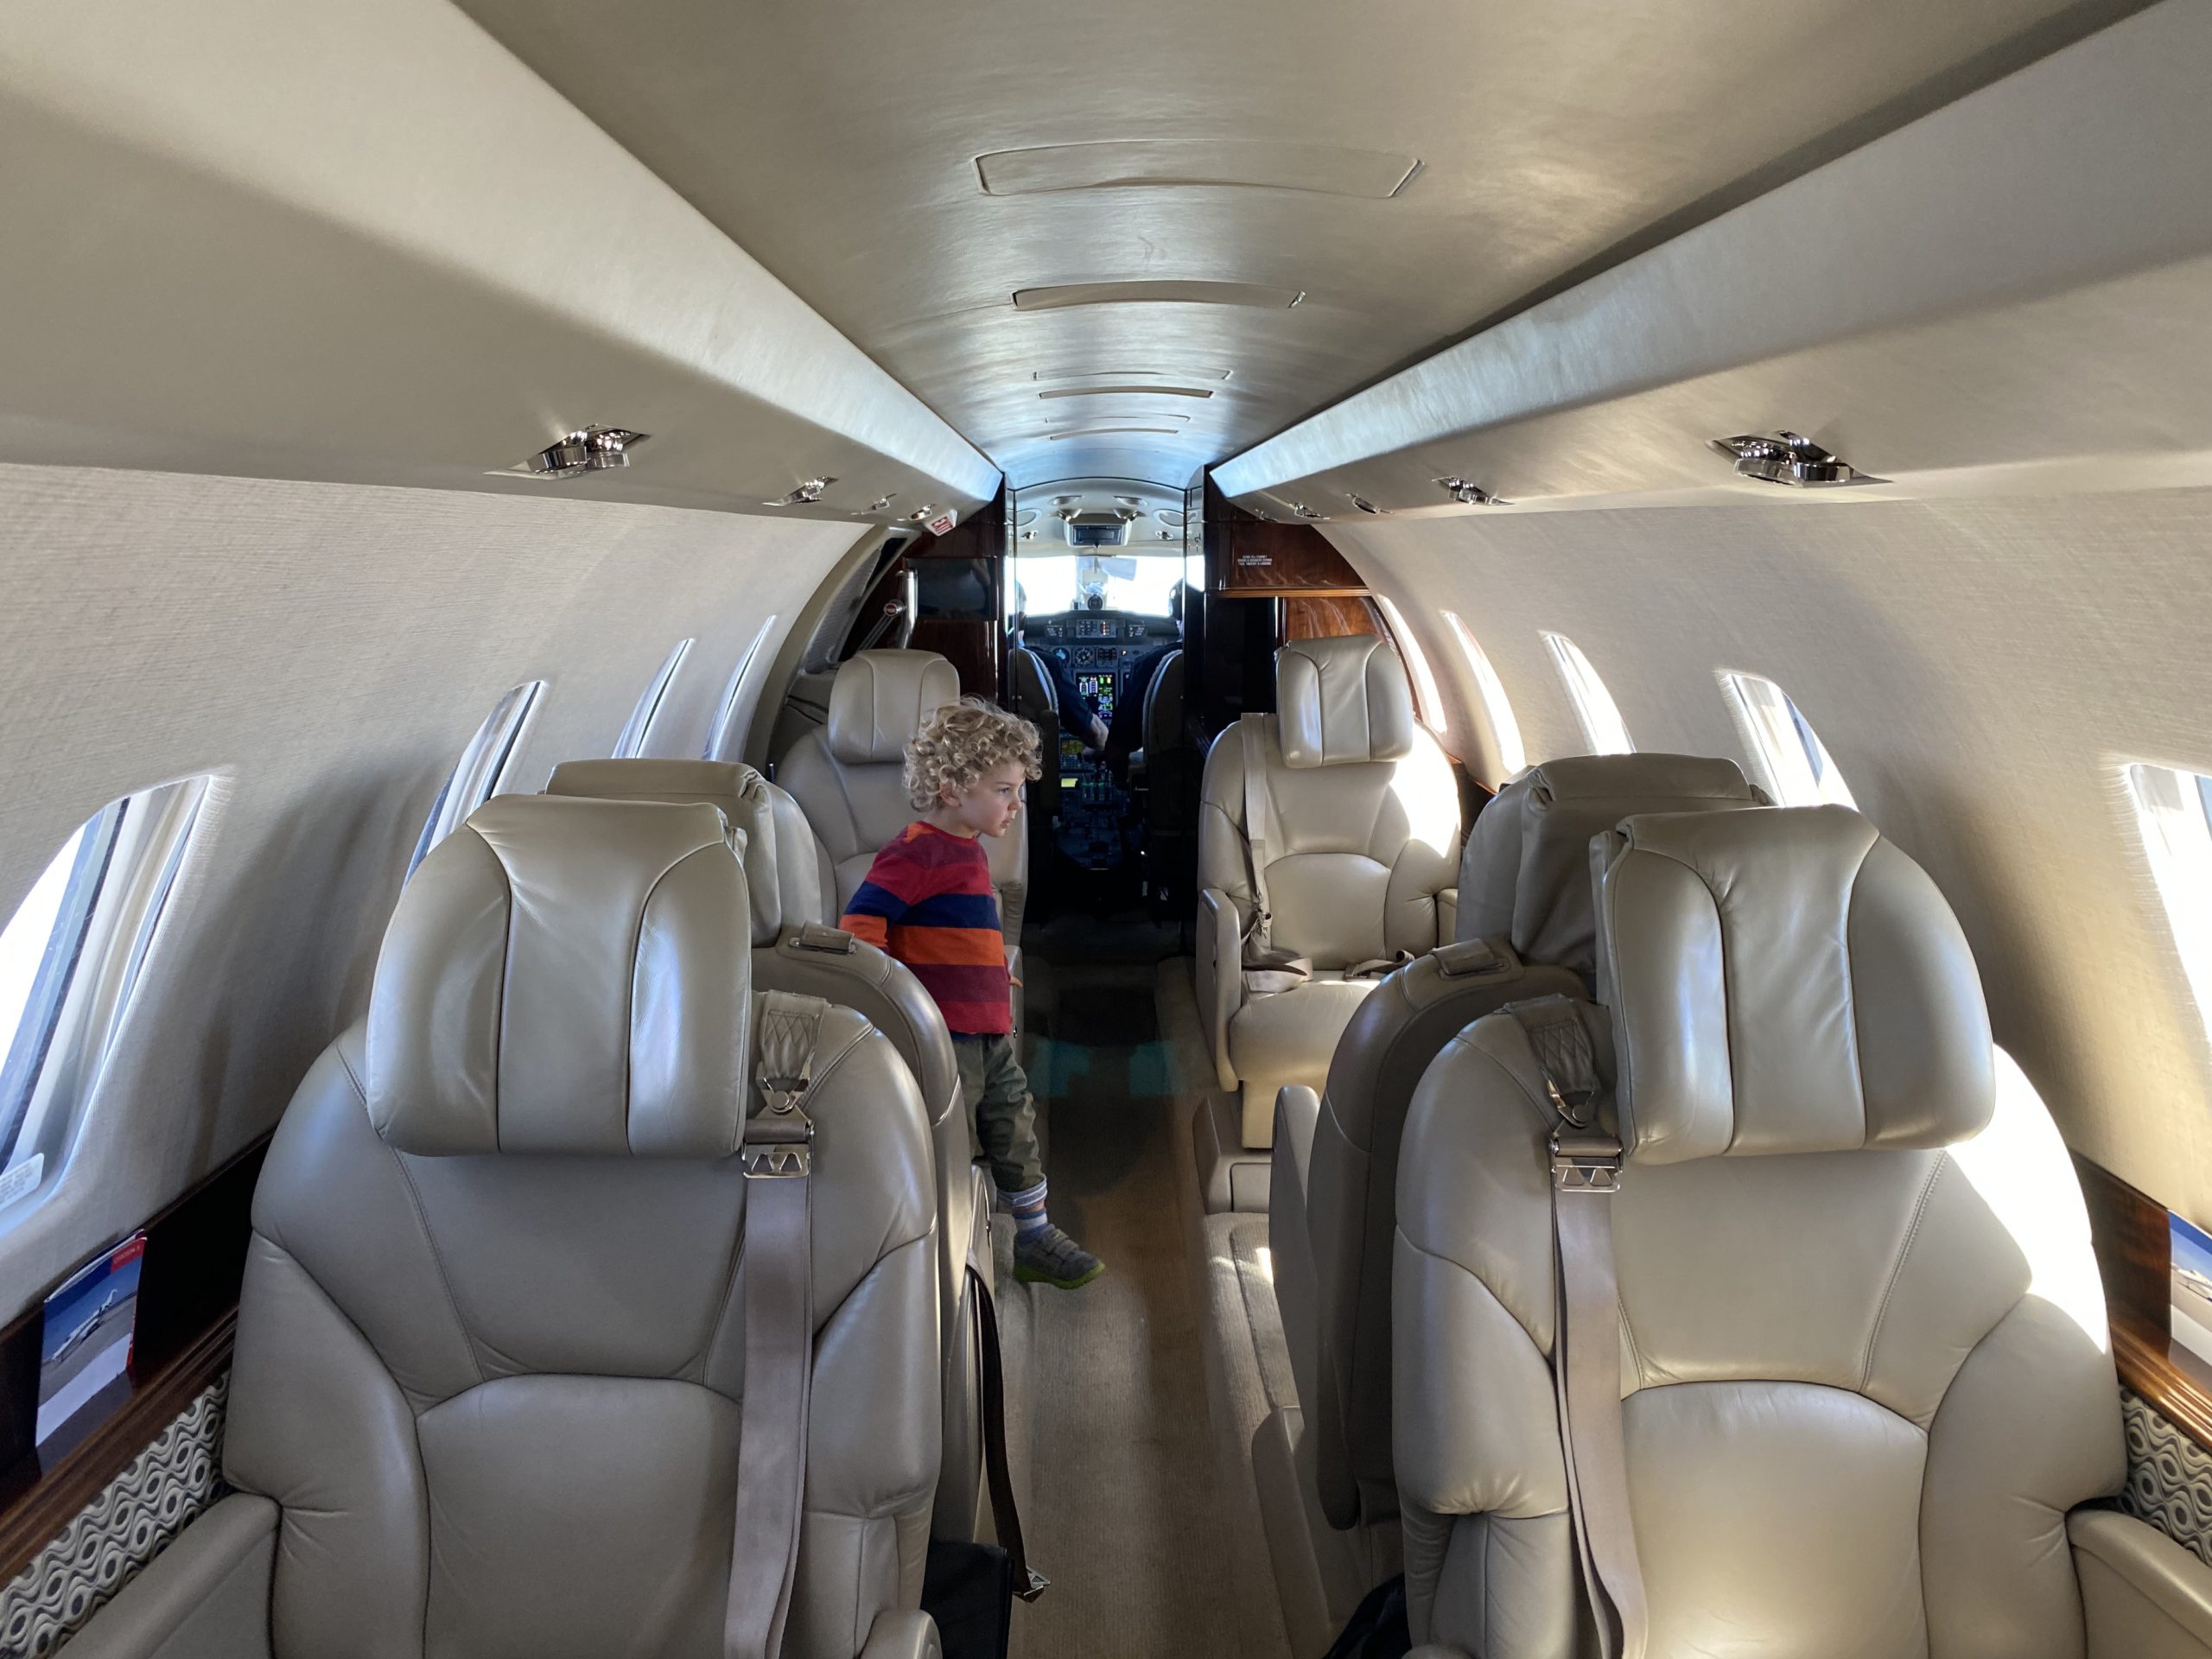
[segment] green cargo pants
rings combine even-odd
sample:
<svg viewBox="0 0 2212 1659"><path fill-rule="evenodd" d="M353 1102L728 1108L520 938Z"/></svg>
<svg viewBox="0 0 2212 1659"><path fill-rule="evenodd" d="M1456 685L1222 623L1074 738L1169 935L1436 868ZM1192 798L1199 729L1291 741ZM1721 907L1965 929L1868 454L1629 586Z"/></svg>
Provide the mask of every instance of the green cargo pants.
<svg viewBox="0 0 2212 1659"><path fill-rule="evenodd" d="M963 1102L968 1110L972 1147L989 1160L995 1185L1002 1192L1023 1192L1045 1179L1036 1130L1034 1103L1010 1035L957 1036L953 1041Z"/></svg>

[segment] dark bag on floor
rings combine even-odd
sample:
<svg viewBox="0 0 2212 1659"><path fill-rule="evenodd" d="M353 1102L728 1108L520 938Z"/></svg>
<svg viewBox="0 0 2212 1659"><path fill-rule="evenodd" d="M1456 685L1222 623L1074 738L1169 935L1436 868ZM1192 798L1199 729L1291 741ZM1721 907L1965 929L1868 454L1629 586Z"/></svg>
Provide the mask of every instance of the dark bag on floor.
<svg viewBox="0 0 2212 1659"><path fill-rule="evenodd" d="M1372 1589L1357 1607L1324 1659L1403 1659L1412 1647L1408 1621L1403 1575L1399 1575Z"/></svg>
<svg viewBox="0 0 2212 1659"><path fill-rule="evenodd" d="M971 1265L966 1272L978 1312L982 1354L981 1402L984 1433L984 1463L998 1544L931 1540L926 1560L922 1608L936 1622L945 1659L1007 1659L1013 1600L1035 1600L1049 1583L1028 1567L1010 1475L1006 1442L1002 1367L994 1304L987 1284Z"/></svg>
<svg viewBox="0 0 2212 1659"><path fill-rule="evenodd" d="M946 1659L1007 1659L1010 1634L1010 1612L1014 1592L1014 1567L1007 1552L994 1544L934 1539L929 1543L921 1607L935 1622Z"/></svg>

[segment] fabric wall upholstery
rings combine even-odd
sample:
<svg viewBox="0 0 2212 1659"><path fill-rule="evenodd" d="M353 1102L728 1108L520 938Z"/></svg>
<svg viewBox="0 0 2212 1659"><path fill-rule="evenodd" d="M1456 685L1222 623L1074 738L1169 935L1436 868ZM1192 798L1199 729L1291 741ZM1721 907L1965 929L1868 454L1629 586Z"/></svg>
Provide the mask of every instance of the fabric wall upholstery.
<svg viewBox="0 0 2212 1659"><path fill-rule="evenodd" d="M1723 668L1768 675L1785 689L1834 756L1864 811L1935 877L1965 925L1987 988L1997 1040L2018 1056L2076 1149L2202 1224L2212 1223L2212 1055L2143 853L2119 768L2139 759L2212 772L2212 491L1879 504L1795 499L1770 505L1469 516L1326 526L1326 534L1409 620L1444 683L1456 733L1470 732L1479 696L1439 607L1459 612L1508 690L1533 760L1582 750L1583 738L1539 631L1564 632L1588 653L1640 747L1746 758L1714 674Z"/></svg>
<svg viewBox="0 0 2212 1659"><path fill-rule="evenodd" d="M269 1127L315 1055L365 1007L376 947L431 803L462 747L499 695L530 677L550 683L509 787L537 791L556 760L608 753L639 693L678 639L697 639L664 700L648 747L657 754L698 754L736 661L769 613L788 621L855 542L853 525L588 501L98 470L0 467L0 918L8 917L66 836L116 796L192 772L222 771L137 995L60 1185L34 1209L0 1212L0 1320L14 1315L78 1261L130 1229Z"/></svg>

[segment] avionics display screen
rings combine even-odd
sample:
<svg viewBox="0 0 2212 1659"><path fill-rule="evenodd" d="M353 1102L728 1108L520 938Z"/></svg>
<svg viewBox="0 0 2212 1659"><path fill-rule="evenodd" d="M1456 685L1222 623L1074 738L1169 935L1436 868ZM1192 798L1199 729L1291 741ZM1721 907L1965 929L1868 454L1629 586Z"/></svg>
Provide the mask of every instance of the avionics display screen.
<svg viewBox="0 0 2212 1659"><path fill-rule="evenodd" d="M1110 722L1114 712L1116 675L1110 673L1087 673L1076 676L1077 689L1087 702L1092 705L1100 717Z"/></svg>

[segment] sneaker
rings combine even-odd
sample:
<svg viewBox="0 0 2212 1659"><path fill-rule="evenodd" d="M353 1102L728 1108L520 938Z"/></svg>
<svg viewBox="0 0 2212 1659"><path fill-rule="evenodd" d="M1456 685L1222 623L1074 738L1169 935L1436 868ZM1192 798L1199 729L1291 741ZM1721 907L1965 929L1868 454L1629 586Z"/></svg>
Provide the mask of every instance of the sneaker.
<svg viewBox="0 0 2212 1659"><path fill-rule="evenodd" d="M1103 1273L1104 1264L1057 1226L1049 1224L1014 1241L1014 1254L1015 1278L1020 1282L1042 1283L1064 1290L1073 1290L1087 1284Z"/></svg>

